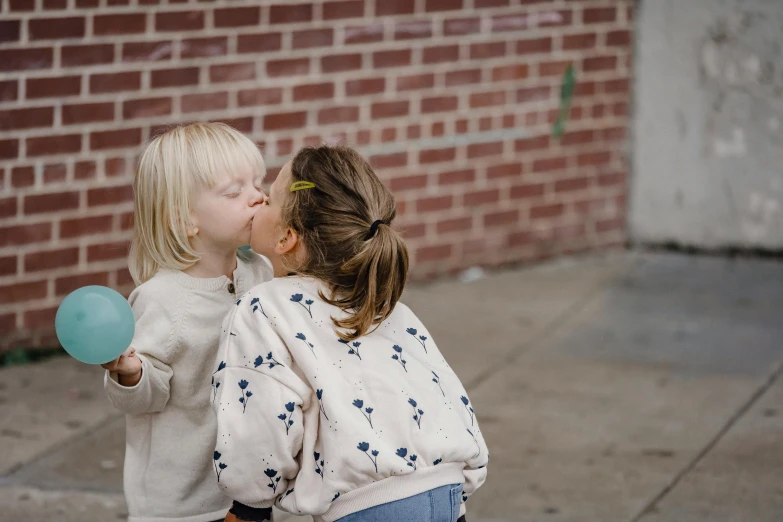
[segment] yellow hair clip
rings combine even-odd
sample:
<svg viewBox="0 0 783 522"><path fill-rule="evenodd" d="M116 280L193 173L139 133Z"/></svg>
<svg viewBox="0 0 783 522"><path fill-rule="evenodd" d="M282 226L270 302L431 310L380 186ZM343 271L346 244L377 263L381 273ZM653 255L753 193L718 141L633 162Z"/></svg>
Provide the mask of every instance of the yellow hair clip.
<svg viewBox="0 0 783 522"><path fill-rule="evenodd" d="M315 188L316 186L314 183L306 181L297 181L292 184L290 188L290 193L295 191Z"/></svg>

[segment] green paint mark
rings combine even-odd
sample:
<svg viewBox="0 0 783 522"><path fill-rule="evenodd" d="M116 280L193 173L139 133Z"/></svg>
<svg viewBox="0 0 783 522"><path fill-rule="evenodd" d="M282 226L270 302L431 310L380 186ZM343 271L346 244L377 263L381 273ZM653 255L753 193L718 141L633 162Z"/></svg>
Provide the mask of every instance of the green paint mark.
<svg viewBox="0 0 783 522"><path fill-rule="evenodd" d="M557 120L553 126L553 136L559 139L565 132L566 123L570 110L576 83L576 72L573 64L569 64L563 75L560 97L560 112Z"/></svg>

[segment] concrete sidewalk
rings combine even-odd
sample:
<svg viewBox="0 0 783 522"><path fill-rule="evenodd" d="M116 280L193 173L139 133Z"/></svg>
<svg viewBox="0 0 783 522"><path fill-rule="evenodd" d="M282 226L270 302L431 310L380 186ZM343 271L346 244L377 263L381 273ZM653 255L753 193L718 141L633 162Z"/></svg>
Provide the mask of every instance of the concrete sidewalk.
<svg viewBox="0 0 783 522"><path fill-rule="evenodd" d="M634 522L739 521L769 522L783 520L783 380L778 379L783 361L783 263L763 260L686 257L681 255L620 253L497 273L470 283L447 281L408 289L404 299L420 316L469 390L492 455L487 484L468 502L470 522L568 521ZM98 522L124 519L125 507L120 488L125 424L102 395L100 371L66 358L0 372L0 520ZM277 520L308 520L283 516Z"/></svg>

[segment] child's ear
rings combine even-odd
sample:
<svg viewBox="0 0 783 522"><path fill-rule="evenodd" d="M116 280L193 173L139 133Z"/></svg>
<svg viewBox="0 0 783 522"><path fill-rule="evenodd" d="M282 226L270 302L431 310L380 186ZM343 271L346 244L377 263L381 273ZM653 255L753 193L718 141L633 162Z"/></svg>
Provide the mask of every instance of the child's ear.
<svg viewBox="0 0 783 522"><path fill-rule="evenodd" d="M291 228L287 228L279 239L275 248L276 255L284 255L293 252L299 243L299 237L297 232Z"/></svg>

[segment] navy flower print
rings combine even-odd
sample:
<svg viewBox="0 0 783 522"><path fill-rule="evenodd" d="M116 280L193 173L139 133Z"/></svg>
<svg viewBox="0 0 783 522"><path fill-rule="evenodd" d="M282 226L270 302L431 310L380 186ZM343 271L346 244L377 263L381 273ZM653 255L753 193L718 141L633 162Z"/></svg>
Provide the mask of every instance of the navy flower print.
<svg viewBox="0 0 783 522"><path fill-rule="evenodd" d="M288 490L281 496L281 500L285 498L290 495L290 494L294 492L294 488L292 488Z"/></svg>
<svg viewBox="0 0 783 522"><path fill-rule="evenodd" d="M412 454L407 458L407 448L399 448L396 452L397 455L405 460L408 466L414 468L415 471L417 468L416 460L417 461L417 454Z"/></svg>
<svg viewBox="0 0 783 522"><path fill-rule="evenodd" d="M435 464L435 466L441 463L442 462L442 458L440 458L436 459L433 463L434 466Z"/></svg>
<svg viewBox="0 0 783 522"><path fill-rule="evenodd" d="M255 313L256 311L260 311L264 316L268 318L261 305L258 297L252 299L250 304L252 307L252 312Z"/></svg>
<svg viewBox="0 0 783 522"><path fill-rule="evenodd" d="M417 407L417 402L411 397L408 402L413 409L414 414L412 419L416 422L419 429L421 428L421 421L424 414L423 410Z"/></svg>
<svg viewBox="0 0 783 522"><path fill-rule="evenodd" d="M439 386L440 390L442 393L443 397L445 397L445 394L440 383L440 379L436 372L432 371L432 373L434 377L432 380L434 382Z"/></svg>
<svg viewBox="0 0 783 522"><path fill-rule="evenodd" d="M407 373L406 363L408 362L402 358L403 356L402 349L399 345L395 345L394 344L393 349L396 353L392 355L392 359L398 361L405 371Z"/></svg>
<svg viewBox="0 0 783 522"><path fill-rule="evenodd" d="M461 396L461 400L466 409L469 413L471 418L471 424L473 427L474 423L474 411L472 407L470 406L470 402L468 398L465 396Z"/></svg>
<svg viewBox="0 0 783 522"><path fill-rule="evenodd" d="M349 347L348 354L355 355L360 359L358 360L362 360L359 350L360 345L361 347L361 342L357 341L356 341L351 344L352 347ZM338 341L344 344L348 345L349 343L350 342L340 339L338 339Z"/></svg>
<svg viewBox="0 0 783 522"><path fill-rule="evenodd" d="M474 434L470 429L466 429L466 431L470 434L474 441L478 449L478 454L477 452L476 457L478 457L479 456L481 452L481 448Z"/></svg>
<svg viewBox="0 0 783 522"><path fill-rule="evenodd" d="M285 408L288 413L283 413L277 416L285 425L286 433L288 436L290 427L294 424L294 420L292 418L295 406L295 402L290 402L285 404Z"/></svg>
<svg viewBox="0 0 783 522"><path fill-rule="evenodd" d="M309 313L311 320L312 318L311 305L313 304L314 300L305 300L305 304L302 304L303 296L302 294L293 294L290 299L293 302L300 304Z"/></svg>
<svg viewBox="0 0 783 522"><path fill-rule="evenodd" d="M377 458L379 454L379 450L372 450L371 452L372 456L367 452L370 448L369 443L365 442L360 442L357 447L360 451L364 452L373 463L377 474L378 470L377 463Z"/></svg>
<svg viewBox="0 0 783 522"><path fill-rule="evenodd" d="M219 364L218 368L213 373L213 375L226 368L226 363L223 361L222 360Z"/></svg>
<svg viewBox="0 0 783 522"><path fill-rule="evenodd" d="M329 420L324 407L322 400L323 394L323 390L321 389L317 389L316 391L316 395L319 402L321 414L322 412L327 421Z"/></svg>
<svg viewBox="0 0 783 522"><path fill-rule="evenodd" d="M411 335L421 344L425 351L425 353L429 353L427 352L426 343L427 337L423 335L418 335L418 338L417 335L417 329L413 328L407 328L406 332Z"/></svg>
<svg viewBox="0 0 783 522"><path fill-rule="evenodd" d="M371 418L372 412L373 414L374 409L370 407L366 407L362 412L363 416L367 419L372 429L373 427ZM352 404L361 411L364 405L362 400L356 399L358 400L354 400Z"/></svg>
<svg viewBox="0 0 783 522"><path fill-rule="evenodd" d="M272 352L269 352L266 357L266 362L263 356L259 355L254 362L254 367L258 368L260 366L267 363L270 370L276 366L285 366L274 359Z"/></svg>
<svg viewBox="0 0 783 522"><path fill-rule="evenodd" d="M320 453L316 452L314 452L315 465L316 469L316 473L320 475L323 481L324 475L324 466L325 462L322 458L319 463L320 456L321 457Z"/></svg>
<svg viewBox="0 0 783 522"><path fill-rule="evenodd" d="M238 385L239 385L242 395L239 401L243 406L243 413L245 412L247 404L249 400L253 395L251 391L246 389L249 383L244 379L239 381Z"/></svg>
<svg viewBox="0 0 783 522"><path fill-rule="evenodd" d="M272 488L274 493L276 494L276 488L282 477L277 476L278 472L273 469L266 469L264 472L267 477L269 477L270 481L268 487Z"/></svg>
<svg viewBox="0 0 783 522"><path fill-rule="evenodd" d="M219 462L221 458L221 454L217 451L214 451L213 458L213 462L215 469L217 477L217 481L219 482L222 471L228 467L226 463Z"/></svg>
<svg viewBox="0 0 783 522"><path fill-rule="evenodd" d="M335 494L335 495L331 501L332 502L333 502L339 498L340 497L340 493L339 492Z"/></svg>
<svg viewBox="0 0 783 522"><path fill-rule="evenodd" d="M213 403L216 398L217 389L219 388L221 384L220 381L215 381L214 375L213 374L212 379L213 397L212 399Z"/></svg>
<svg viewBox="0 0 783 522"><path fill-rule="evenodd" d="M296 336L297 339L302 340L310 350L313 355L317 358L314 351L314 346L313 344L308 342L306 337L303 333L299 332Z"/></svg>

